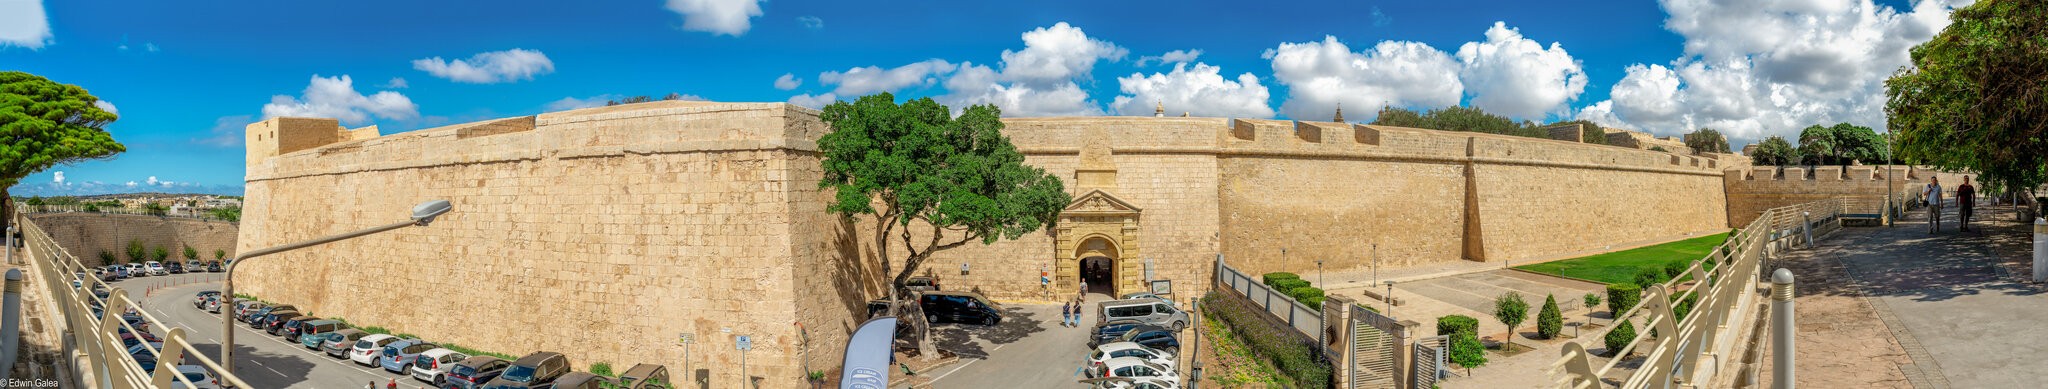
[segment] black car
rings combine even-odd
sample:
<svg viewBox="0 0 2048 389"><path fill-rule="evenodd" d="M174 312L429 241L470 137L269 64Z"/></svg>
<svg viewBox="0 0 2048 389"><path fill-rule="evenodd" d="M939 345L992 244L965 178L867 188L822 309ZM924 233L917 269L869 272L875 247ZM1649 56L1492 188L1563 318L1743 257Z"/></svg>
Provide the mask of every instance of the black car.
<svg viewBox="0 0 2048 389"><path fill-rule="evenodd" d="M166 271L171 274L182 274L186 272L183 265L181 263L174 261L168 261L164 263L164 265Z"/></svg>
<svg viewBox="0 0 2048 389"><path fill-rule="evenodd" d="M206 270L209 272L220 272L224 271L222 266L220 262L216 261L214 262L210 262L206 264Z"/></svg>
<svg viewBox="0 0 2048 389"><path fill-rule="evenodd" d="M510 366L512 362L489 356L471 356L461 362L457 363L446 372L446 388L473 389L499 376L506 368Z"/></svg>
<svg viewBox="0 0 2048 389"><path fill-rule="evenodd" d="M977 293L967 292L941 292L936 291L922 293L919 303L929 323L949 322L988 325L998 325L1002 319L999 306L991 302Z"/></svg>
<svg viewBox="0 0 2048 389"><path fill-rule="evenodd" d="M1108 343L1130 331L1145 324L1139 321L1131 319L1119 319L1096 325L1091 330L1088 346L1091 349L1102 344Z"/></svg>
<svg viewBox="0 0 2048 389"><path fill-rule="evenodd" d="M1173 354L1177 352L1179 345L1176 333L1169 329L1163 327L1148 325L1144 325L1133 329L1116 338L1103 343L1122 342L1134 342L1144 346L1163 351L1169 354Z"/></svg>

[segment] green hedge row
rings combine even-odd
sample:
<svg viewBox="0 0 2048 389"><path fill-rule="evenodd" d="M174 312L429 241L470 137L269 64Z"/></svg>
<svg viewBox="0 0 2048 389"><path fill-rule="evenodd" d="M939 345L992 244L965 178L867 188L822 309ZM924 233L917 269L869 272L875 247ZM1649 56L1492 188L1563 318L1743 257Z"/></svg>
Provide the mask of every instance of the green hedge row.
<svg viewBox="0 0 2048 389"><path fill-rule="evenodd" d="M1290 387L1317 388L1331 387L1333 371L1329 361L1316 351L1313 344L1299 341L1290 328L1276 326L1257 316L1265 314L1262 310L1241 299L1224 297L1213 292L1202 298L1202 309L1210 318L1220 320L1235 333L1243 337L1253 352L1274 363L1281 373L1295 381Z"/></svg>
<svg viewBox="0 0 2048 389"><path fill-rule="evenodd" d="M1295 274L1284 272L1275 272L1262 275L1262 282L1279 292L1290 297L1312 309L1321 310L1322 303L1326 300L1325 291L1312 285Z"/></svg>
<svg viewBox="0 0 2048 389"><path fill-rule="evenodd" d="M1268 286L1278 288L1277 281L1290 280L1302 280L1299 276L1293 273L1283 272L1275 272L1271 273L1267 273L1262 276L1262 283Z"/></svg>

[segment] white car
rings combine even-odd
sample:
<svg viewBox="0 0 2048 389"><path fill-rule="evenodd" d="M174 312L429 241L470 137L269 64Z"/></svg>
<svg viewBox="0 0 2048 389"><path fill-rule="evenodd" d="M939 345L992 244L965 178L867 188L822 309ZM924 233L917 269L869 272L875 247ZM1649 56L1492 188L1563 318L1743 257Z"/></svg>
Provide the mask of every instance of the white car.
<svg viewBox="0 0 2048 389"><path fill-rule="evenodd" d="M1149 363L1171 369L1175 367L1175 355L1147 347L1134 342L1115 342L1101 345L1088 355L1089 366L1101 366L1111 359L1130 357L1138 358Z"/></svg>
<svg viewBox="0 0 2048 389"><path fill-rule="evenodd" d="M1121 300L1148 298L1164 301L1172 305L1178 306L1173 300L1150 292L1134 292L1122 296Z"/></svg>
<svg viewBox="0 0 2048 389"><path fill-rule="evenodd" d="M194 388L201 389L221 389L223 388L217 379L211 375L211 373L202 366L192 365L179 365L176 370L192 383ZM173 379L173 386L182 387L182 383Z"/></svg>
<svg viewBox="0 0 2048 389"><path fill-rule="evenodd" d="M1136 378L1145 377L1161 379L1169 381L1179 381L1178 373L1174 368L1149 363L1142 358L1134 357L1122 357L1120 358L1112 358L1088 370L1091 378L1121 377Z"/></svg>
<svg viewBox="0 0 2048 389"><path fill-rule="evenodd" d="M1162 378L1148 377L1110 377L1086 380L1082 382L1092 383L1091 388L1100 389L1180 389L1179 381Z"/></svg>
<svg viewBox="0 0 2048 389"><path fill-rule="evenodd" d="M444 372L470 356L445 348L436 348L420 353L413 362L410 373L414 379L433 384L436 388L443 387L446 382Z"/></svg>
<svg viewBox="0 0 2048 389"><path fill-rule="evenodd" d="M146 261L144 265L149 275L160 276L169 275L168 270L163 265L163 264L157 261Z"/></svg>
<svg viewBox="0 0 2048 389"><path fill-rule="evenodd" d="M138 263L128 263L126 266L130 277L136 277L148 275L142 264Z"/></svg>
<svg viewBox="0 0 2048 389"><path fill-rule="evenodd" d="M372 334L359 339L347 353L348 358L355 363L367 366L375 366L383 346L401 339L391 335L381 334Z"/></svg>

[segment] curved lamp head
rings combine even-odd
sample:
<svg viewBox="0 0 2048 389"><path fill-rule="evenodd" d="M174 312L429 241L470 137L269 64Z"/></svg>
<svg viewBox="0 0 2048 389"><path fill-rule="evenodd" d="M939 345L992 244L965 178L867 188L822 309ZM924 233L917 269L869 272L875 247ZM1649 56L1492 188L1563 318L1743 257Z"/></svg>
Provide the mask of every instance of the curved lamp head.
<svg viewBox="0 0 2048 389"><path fill-rule="evenodd" d="M452 210L452 204L446 200L433 200L416 205L413 210L412 218L418 226L425 226L429 224L437 217Z"/></svg>

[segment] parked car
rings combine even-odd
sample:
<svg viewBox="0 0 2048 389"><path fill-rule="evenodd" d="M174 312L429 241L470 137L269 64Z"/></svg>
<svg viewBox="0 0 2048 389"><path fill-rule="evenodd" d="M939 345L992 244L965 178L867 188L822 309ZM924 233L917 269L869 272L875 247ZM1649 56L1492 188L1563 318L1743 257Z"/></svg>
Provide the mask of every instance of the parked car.
<svg viewBox="0 0 2048 389"><path fill-rule="evenodd" d="M320 335L349 327L338 320L326 320L313 318L300 320L296 325L289 325L285 332L287 340L299 341L303 338L321 339ZM317 348L317 343L313 346L307 348Z"/></svg>
<svg viewBox="0 0 2048 389"><path fill-rule="evenodd" d="M274 313L282 311L291 311L296 312L296 308L291 305L276 305L262 307L249 314L245 322L251 324L252 328L261 328L256 326L258 320L266 317Z"/></svg>
<svg viewBox="0 0 2048 389"><path fill-rule="evenodd" d="M910 277L905 280L905 287L907 290L921 292L940 291L937 281L930 277L920 276Z"/></svg>
<svg viewBox="0 0 2048 389"><path fill-rule="evenodd" d="M346 357L348 352L357 341L369 335L367 332L355 329L342 329L327 334L325 338L318 347L329 356L337 358L342 358Z"/></svg>
<svg viewBox="0 0 2048 389"><path fill-rule="evenodd" d="M641 363L633 366L618 376L618 384L629 389L669 389L673 387L664 365Z"/></svg>
<svg viewBox="0 0 2048 389"><path fill-rule="evenodd" d="M1173 368L1152 364L1141 358L1133 357L1111 358L1100 365L1090 367L1086 371L1089 378L1108 377L1152 377L1163 378L1178 381L1177 371Z"/></svg>
<svg viewBox="0 0 2048 389"><path fill-rule="evenodd" d="M920 297L920 304L929 323L947 322L977 324L994 326L1002 320L1000 307L979 294L970 292L950 292L935 291L922 293Z"/></svg>
<svg viewBox="0 0 2048 389"><path fill-rule="evenodd" d="M199 291L195 297L194 304L195 308L204 308L204 304L211 300L218 299L222 292L215 290Z"/></svg>
<svg viewBox="0 0 2048 389"><path fill-rule="evenodd" d="M252 319L250 324L251 328L267 332L280 321L278 320L301 314L297 310L289 309L273 309L268 312Z"/></svg>
<svg viewBox="0 0 2048 389"><path fill-rule="evenodd" d="M208 370L201 366L193 365L179 365L176 370L194 385L192 386L197 389L223 389L218 380ZM174 380L172 385L178 387L183 387L182 383L178 382Z"/></svg>
<svg viewBox="0 0 2048 389"><path fill-rule="evenodd" d="M1177 379L1172 379L1164 377L1105 377L1099 378L1082 380L1081 382L1093 384L1092 388L1101 389L1177 389L1181 387Z"/></svg>
<svg viewBox="0 0 2048 389"><path fill-rule="evenodd" d="M617 383L608 378L590 373L582 372L568 372L555 380L549 387L552 389L600 389L616 387Z"/></svg>
<svg viewBox="0 0 2048 389"><path fill-rule="evenodd" d="M560 353L542 351L526 355L513 362L502 374L481 387L485 389L514 389L540 387L553 382L559 377L569 372L570 368L568 359Z"/></svg>
<svg viewBox="0 0 2048 389"><path fill-rule="evenodd" d="M1184 328L1191 320L1187 313L1176 308L1171 303L1160 300L1148 298L1143 299L1117 300L1098 303L1097 315L1099 323L1111 320L1124 319L1137 320L1148 324L1166 327L1177 331Z"/></svg>
<svg viewBox="0 0 2048 389"><path fill-rule="evenodd" d="M192 273L197 273L205 271L205 266L201 261L195 260L188 260L183 265L187 272Z"/></svg>
<svg viewBox="0 0 2048 389"><path fill-rule="evenodd" d="M141 332L142 336L138 338L134 333L125 331L125 329L118 333L123 343L123 347L132 347L145 342L159 343L163 340L150 332Z"/></svg>
<svg viewBox="0 0 2048 389"><path fill-rule="evenodd" d="M430 383L437 388L441 388L446 383L445 378L446 369L451 367L468 357L468 355L444 348L434 348L420 353L412 362L408 370L411 376L417 380Z"/></svg>
<svg viewBox="0 0 2048 389"><path fill-rule="evenodd" d="M1173 300L1150 292L1134 292L1123 295L1119 300L1148 299L1154 299L1167 302L1170 305L1178 306Z"/></svg>
<svg viewBox="0 0 2048 389"><path fill-rule="evenodd" d="M153 371L157 361L160 351L163 347L163 342L149 342L145 343L139 343L128 347L127 352L138 361L141 366L147 371Z"/></svg>
<svg viewBox="0 0 2048 389"><path fill-rule="evenodd" d="M127 279L142 276L142 274L138 272L138 267L134 266L134 264L123 266L116 266L118 279Z"/></svg>
<svg viewBox="0 0 2048 389"><path fill-rule="evenodd" d="M316 317L307 315L299 315L297 316L281 317L271 326L267 330L271 335L283 337L286 341L297 341L296 332L300 329L299 324L320 319Z"/></svg>
<svg viewBox="0 0 2048 389"><path fill-rule="evenodd" d="M217 298L207 304L204 309L207 313L217 314L221 313L221 307L223 304Z"/></svg>
<svg viewBox="0 0 2048 389"><path fill-rule="evenodd" d="M471 356L452 366L446 372L443 389L477 389L480 385L495 378L511 365L510 361L490 356Z"/></svg>
<svg viewBox="0 0 2048 389"><path fill-rule="evenodd" d="M1100 345L1089 354L1087 366L1098 366L1110 359L1126 357L1138 357L1152 364L1174 368L1176 355L1150 348L1134 342L1118 342Z"/></svg>
<svg viewBox="0 0 2048 389"><path fill-rule="evenodd" d="M364 366L374 366L381 354L383 346L402 340L394 336L383 334L372 334L361 338L356 341L347 355L351 361Z"/></svg>
<svg viewBox="0 0 2048 389"><path fill-rule="evenodd" d="M185 273L184 266L179 262L171 261L163 264L167 274L181 274Z"/></svg>
<svg viewBox="0 0 2048 389"><path fill-rule="evenodd" d="M125 265L125 268L130 276L131 277L138 277L148 275L147 270L141 263L132 262Z"/></svg>
<svg viewBox="0 0 2048 389"><path fill-rule="evenodd" d="M1161 327L1147 325L1138 327L1120 336L1110 343L1121 342L1132 342L1168 353L1177 355L1179 345L1176 331Z"/></svg>
<svg viewBox="0 0 2048 389"><path fill-rule="evenodd" d="M1140 326L1147 325L1142 322L1136 320L1126 319L1119 319L1097 324L1091 330L1089 341L1086 345L1091 349L1099 345L1111 342L1125 333Z"/></svg>
<svg viewBox="0 0 2048 389"><path fill-rule="evenodd" d="M220 272L224 271L224 267L221 262L217 261L207 263L206 268L208 272Z"/></svg>
<svg viewBox="0 0 2048 389"><path fill-rule="evenodd" d="M438 345L420 340L412 339L393 343L383 347L379 365L388 372L402 374L406 374L415 362L415 358L422 353L439 347Z"/></svg>
<svg viewBox="0 0 2048 389"><path fill-rule="evenodd" d="M161 276L168 275L167 269L165 267L161 262L155 261L146 261L144 264L144 269L149 275L156 276Z"/></svg>
<svg viewBox="0 0 2048 389"><path fill-rule="evenodd" d="M117 271L117 267L112 266L102 268L98 268L97 272L98 276L102 282L112 282L123 278L124 272Z"/></svg>

